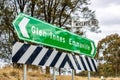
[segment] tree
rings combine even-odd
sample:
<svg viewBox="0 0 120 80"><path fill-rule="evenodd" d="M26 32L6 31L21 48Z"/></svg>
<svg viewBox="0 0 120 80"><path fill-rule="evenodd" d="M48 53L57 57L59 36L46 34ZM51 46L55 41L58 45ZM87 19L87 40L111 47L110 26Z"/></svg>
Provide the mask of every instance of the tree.
<svg viewBox="0 0 120 80"><path fill-rule="evenodd" d="M117 34L113 34L111 35L110 35L100 41L99 42L97 48L98 46L97 52L97 56L96 56L98 59L101 65L99 66L103 66L103 67L100 73L101 75L101 72L104 72L104 75L108 76L112 76L110 75L115 76L120 76L119 73L120 75L120 63L119 65L120 61L120 36Z"/></svg>
<svg viewBox="0 0 120 80"><path fill-rule="evenodd" d="M11 23L15 16L14 15L14 9L12 5L10 7L11 1L8 3L7 2L9 1L5 0L1 0L0 3L0 58L4 59L6 62L12 62L10 61L12 56L11 55L12 45L13 41L15 41L17 39L15 34L16 34L14 31L14 30Z"/></svg>

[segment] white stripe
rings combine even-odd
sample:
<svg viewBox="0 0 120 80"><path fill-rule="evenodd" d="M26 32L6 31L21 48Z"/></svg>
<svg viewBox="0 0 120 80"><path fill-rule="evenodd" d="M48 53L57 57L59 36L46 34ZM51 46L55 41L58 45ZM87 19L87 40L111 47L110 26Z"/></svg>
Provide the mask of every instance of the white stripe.
<svg viewBox="0 0 120 80"><path fill-rule="evenodd" d="M35 46L30 46L20 59L19 59L18 63L25 63L29 58L34 51L37 47Z"/></svg>
<svg viewBox="0 0 120 80"><path fill-rule="evenodd" d="M19 49L23 46L23 43L17 42L13 45L12 53L12 57L16 54Z"/></svg>
<svg viewBox="0 0 120 80"><path fill-rule="evenodd" d="M50 66L50 65L52 62L55 56L56 56L58 51L54 50L53 50L52 54L50 56L47 60L44 66Z"/></svg>
<svg viewBox="0 0 120 80"><path fill-rule="evenodd" d="M93 56L95 49L95 48L93 44L93 42L91 42L92 49L91 53Z"/></svg>
<svg viewBox="0 0 120 80"><path fill-rule="evenodd" d="M81 61L79 56L75 56L80 66L81 70L85 70Z"/></svg>
<svg viewBox="0 0 120 80"><path fill-rule="evenodd" d="M75 69L79 70L78 69L76 65L75 60L74 60L72 55L70 54L68 54L69 57L71 61L74 68Z"/></svg>
<svg viewBox="0 0 120 80"><path fill-rule="evenodd" d="M82 56L83 60L88 71L90 71L90 69L86 60L85 57Z"/></svg>
<svg viewBox="0 0 120 80"><path fill-rule="evenodd" d="M39 63L42 59L48 50L49 49L43 48L36 58L35 59L32 64L36 65L40 64Z"/></svg>
<svg viewBox="0 0 120 80"><path fill-rule="evenodd" d="M95 69L92 63L91 58L88 58L89 62L90 62L90 66L91 66L93 71L95 71Z"/></svg>
<svg viewBox="0 0 120 80"><path fill-rule="evenodd" d="M68 63L67 61L64 67L65 68L70 68L71 69L69 64Z"/></svg>
<svg viewBox="0 0 120 80"><path fill-rule="evenodd" d="M57 68L59 68L62 62L66 55L67 54L63 53L62 54L58 60L55 66Z"/></svg>

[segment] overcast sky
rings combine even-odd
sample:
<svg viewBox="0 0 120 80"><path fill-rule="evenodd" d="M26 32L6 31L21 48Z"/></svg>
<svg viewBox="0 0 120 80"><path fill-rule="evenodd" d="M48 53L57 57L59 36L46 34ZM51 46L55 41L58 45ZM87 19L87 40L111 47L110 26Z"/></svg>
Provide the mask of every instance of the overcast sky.
<svg viewBox="0 0 120 80"><path fill-rule="evenodd" d="M98 34L89 32L87 32L87 37L90 39L94 40L97 45L97 42L103 38L104 38L108 35L112 34L117 33L120 35L120 0L91 0L91 4L90 7L91 9L96 11L96 16L99 21L100 30L102 31L102 32Z"/></svg>

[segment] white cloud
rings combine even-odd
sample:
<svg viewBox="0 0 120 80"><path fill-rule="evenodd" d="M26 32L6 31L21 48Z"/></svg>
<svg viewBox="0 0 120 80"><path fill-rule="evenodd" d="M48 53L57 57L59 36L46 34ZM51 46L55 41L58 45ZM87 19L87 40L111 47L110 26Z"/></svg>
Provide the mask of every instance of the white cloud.
<svg viewBox="0 0 120 80"><path fill-rule="evenodd" d="M105 25L111 25L120 24L120 13L119 8L120 10L120 5L111 5L111 6L104 8L98 8L96 11L96 15L100 22L100 24Z"/></svg>
<svg viewBox="0 0 120 80"><path fill-rule="evenodd" d="M89 32L87 32L87 36L88 38L94 40L97 45L98 41L99 41L103 38L104 38L109 35L112 34L118 33L120 36L120 0L115 0L117 1L113 0L103 0L105 1L101 0L91 0L92 4L90 6L91 9L96 11L96 16L99 21L99 25L102 32L98 34Z"/></svg>
<svg viewBox="0 0 120 80"><path fill-rule="evenodd" d="M118 5L120 5L120 0L91 0L91 3L92 7L96 8L94 9L99 8L103 8L108 7L113 4Z"/></svg>

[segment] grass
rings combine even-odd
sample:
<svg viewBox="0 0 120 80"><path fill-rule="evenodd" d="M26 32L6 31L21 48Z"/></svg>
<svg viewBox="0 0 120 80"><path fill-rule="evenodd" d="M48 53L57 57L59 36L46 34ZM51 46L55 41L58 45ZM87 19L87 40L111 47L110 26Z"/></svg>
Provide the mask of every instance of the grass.
<svg viewBox="0 0 120 80"><path fill-rule="evenodd" d="M9 68L8 67L6 68L0 69L0 80L23 80L23 71L21 69ZM52 75L48 75L40 73L38 69L38 71L36 70L31 70L33 71L28 71L27 74L27 80L52 80ZM64 75L60 75L62 76L56 76L56 80L72 80L72 77L70 76ZM84 77L76 76L75 75L74 80L87 80L87 77ZM109 77L111 78L107 78L104 80L120 80L120 78L113 78ZM91 77L90 80L100 80L100 78L97 78Z"/></svg>

